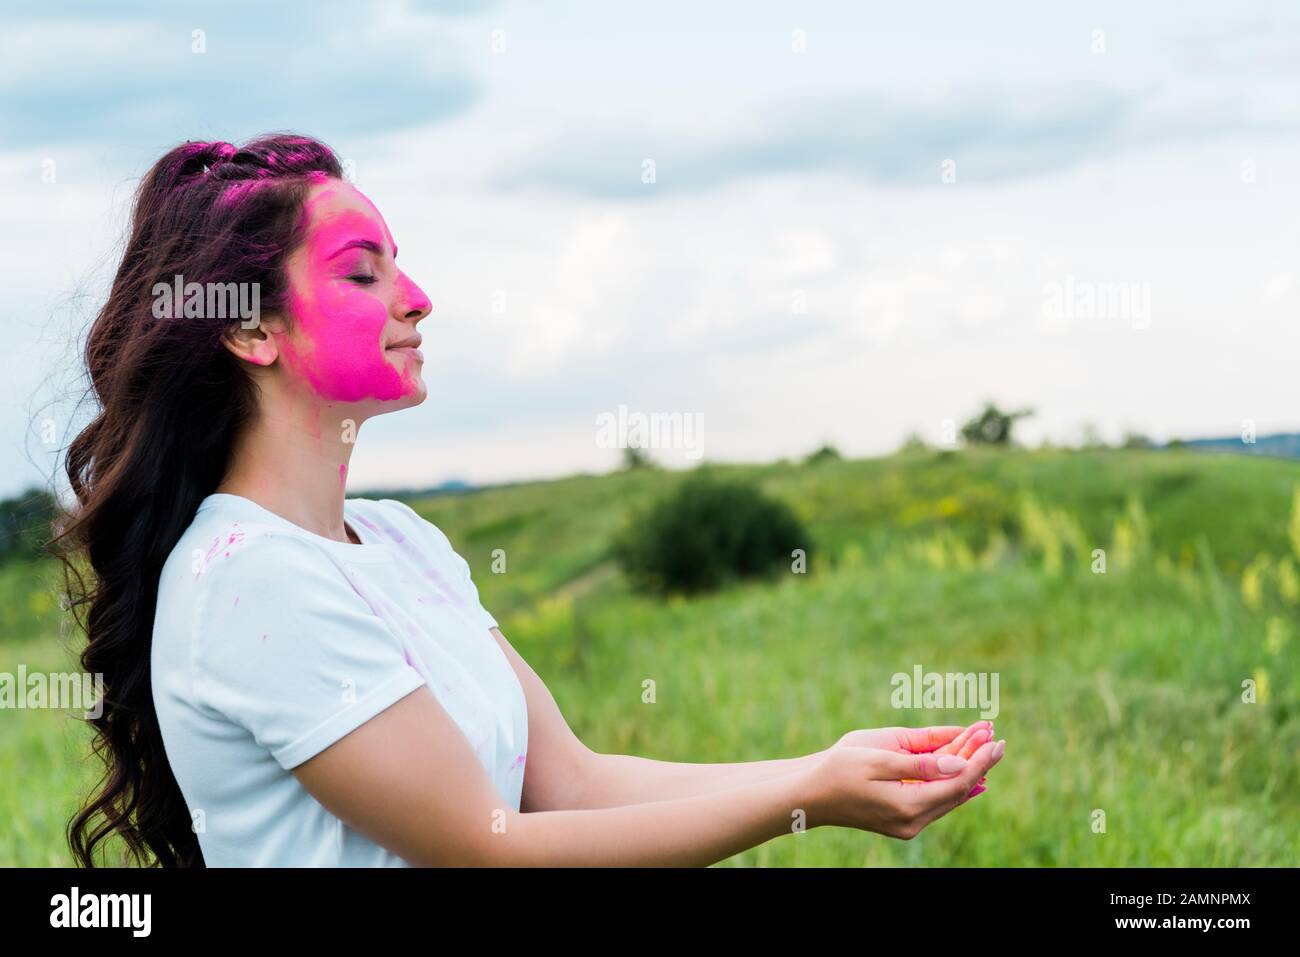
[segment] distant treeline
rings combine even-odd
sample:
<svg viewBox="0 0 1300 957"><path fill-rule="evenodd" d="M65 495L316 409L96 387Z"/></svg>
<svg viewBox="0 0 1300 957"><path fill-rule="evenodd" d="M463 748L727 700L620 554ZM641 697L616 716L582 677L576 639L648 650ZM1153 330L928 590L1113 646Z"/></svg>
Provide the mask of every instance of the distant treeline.
<svg viewBox="0 0 1300 957"><path fill-rule="evenodd" d="M0 562L6 562L16 559L33 559L45 554L43 545L52 535L51 525L58 511L58 505L54 496L44 489L32 488L16 496L0 501Z"/></svg>
<svg viewBox="0 0 1300 957"><path fill-rule="evenodd" d="M1284 433L1255 436L1248 434L1219 438L1184 440L1181 444L1187 448L1199 450L1270 456L1284 458L1300 458L1300 433Z"/></svg>

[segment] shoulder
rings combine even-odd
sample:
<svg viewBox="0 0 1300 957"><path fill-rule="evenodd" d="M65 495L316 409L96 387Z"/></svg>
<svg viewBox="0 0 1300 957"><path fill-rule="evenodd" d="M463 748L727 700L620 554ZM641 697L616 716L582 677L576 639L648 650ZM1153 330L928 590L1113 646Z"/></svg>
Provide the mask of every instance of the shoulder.
<svg viewBox="0 0 1300 957"><path fill-rule="evenodd" d="M395 499L349 499L357 508L356 513L365 520L373 522L382 533L399 541L405 540L419 549L421 555L462 580L471 579L467 561L455 548L449 538L439 526L417 513L410 505Z"/></svg>
<svg viewBox="0 0 1300 957"><path fill-rule="evenodd" d="M389 498L379 499L359 497L346 499L346 503L357 512L364 515L400 519L403 523L415 520L424 521L410 506L400 500Z"/></svg>
<svg viewBox="0 0 1300 957"><path fill-rule="evenodd" d="M186 565L195 581L211 580L215 571L231 565L237 565L245 569L255 566L267 566L283 561L295 564L318 562L323 556L306 535L299 535L282 525L259 521L244 514L227 514L217 510L205 510L199 514L178 541L168 559L169 563Z"/></svg>
<svg viewBox="0 0 1300 957"><path fill-rule="evenodd" d="M347 500L358 514L377 523L387 523L390 529L395 528L404 534L412 534L420 538L431 539L440 548L451 550L450 540L438 526L418 513L408 504L399 500L390 498L378 499L356 498Z"/></svg>
<svg viewBox="0 0 1300 957"><path fill-rule="evenodd" d="M311 593L311 585L334 580L342 573L319 547L305 536L297 535L281 526L261 522L244 514L235 515L216 510L203 510L181 536L164 565L159 583L160 612L174 602L197 611L214 601L240 602L246 607L261 604L283 606Z"/></svg>
<svg viewBox="0 0 1300 957"><path fill-rule="evenodd" d="M321 621L345 621L365 611L355 605L355 595L344 574L313 542L247 515L209 509L200 512L175 545L160 574L153 632L153 657L160 670L184 668L193 676L219 652L227 656L266 655L258 643L262 634L274 629L289 634L315 635L322 631Z"/></svg>

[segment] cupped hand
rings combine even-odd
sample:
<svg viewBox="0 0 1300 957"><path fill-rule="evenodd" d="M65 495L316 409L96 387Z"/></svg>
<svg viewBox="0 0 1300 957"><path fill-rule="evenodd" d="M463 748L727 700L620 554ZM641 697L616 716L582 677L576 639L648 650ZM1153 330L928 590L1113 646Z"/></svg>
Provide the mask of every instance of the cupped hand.
<svg viewBox="0 0 1300 957"><path fill-rule="evenodd" d="M980 720L967 727L955 726L932 726L919 728L899 727L854 730L843 735L833 747L847 746L877 748L903 753L933 753L956 755L968 760L981 745L993 739L994 727L992 721ZM969 797L974 797L986 790L986 778L982 777L972 788ZM906 783L921 783L915 779L906 779Z"/></svg>
<svg viewBox="0 0 1300 957"><path fill-rule="evenodd" d="M968 760L980 746L994 738L994 727L991 721L983 720L974 723L963 731L947 744L937 749L935 753L956 755ZM981 777L968 796L972 798L985 791L987 778ZM914 780L909 780L904 783L921 783Z"/></svg>
<svg viewBox="0 0 1300 957"><path fill-rule="evenodd" d="M849 746L875 748L903 753L914 753L934 751L952 742L967 729L960 726L933 726L920 728L902 727L889 727L873 729L861 729L848 732L841 737L833 747Z"/></svg>
<svg viewBox="0 0 1300 957"><path fill-rule="evenodd" d="M909 841L931 822L964 803L990 768L1000 760L1003 746L986 739L966 759L959 754L940 754L936 750L913 752L840 743L826 751L811 773L810 823L854 827Z"/></svg>

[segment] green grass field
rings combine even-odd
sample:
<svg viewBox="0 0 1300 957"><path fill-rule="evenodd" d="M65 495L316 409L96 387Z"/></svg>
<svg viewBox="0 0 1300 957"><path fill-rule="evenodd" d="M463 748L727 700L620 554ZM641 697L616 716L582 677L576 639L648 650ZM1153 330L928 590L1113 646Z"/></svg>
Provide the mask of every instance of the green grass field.
<svg viewBox="0 0 1300 957"><path fill-rule="evenodd" d="M469 560L482 597L513 644L547 682L575 731L593 749L680 761L723 762L785 757L823 749L851 728L973 722L978 710L899 710L890 705L895 672L997 672L1000 682L998 733L1009 745L986 793L905 843L851 830L825 828L780 838L728 860L729 865L894 866L1294 866L1300 857L1300 515L1293 507L1300 465L1284 461L1178 452L924 452L885 459L718 469L754 479L795 508L812 533L807 572L687 600L646 598L632 593L608 557L609 542L634 510L682 479L681 473L644 471L531 484L412 502ZM87 735L68 712L24 709L0 716L0 865L67 865L62 828L98 772L85 756ZM48 567L0 567L0 672L69 669ZM505 572L492 572L495 549L504 550ZM1257 701L1243 702L1243 682L1253 682ZM1096 548L1105 550L1106 573L1096 573ZM643 701L646 681L654 681L655 702Z"/></svg>

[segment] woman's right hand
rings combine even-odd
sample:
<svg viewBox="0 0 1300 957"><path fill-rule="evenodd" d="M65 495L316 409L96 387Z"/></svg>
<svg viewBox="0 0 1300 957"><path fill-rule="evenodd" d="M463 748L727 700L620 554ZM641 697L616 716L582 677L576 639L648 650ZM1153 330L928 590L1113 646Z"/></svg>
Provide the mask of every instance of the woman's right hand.
<svg viewBox="0 0 1300 957"><path fill-rule="evenodd" d="M809 826L829 825L851 827L905 840L913 839L926 825L969 800L970 793L990 768L1001 760L1006 741L989 741L980 746L968 759L933 752L905 753L872 748L846 746L829 749L809 773L811 793L808 821Z"/></svg>

